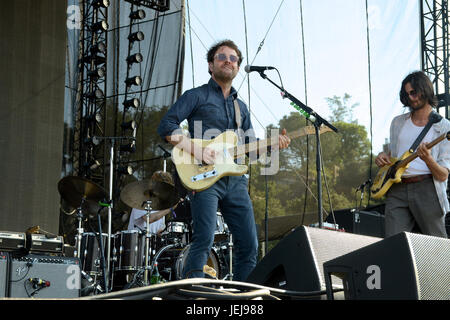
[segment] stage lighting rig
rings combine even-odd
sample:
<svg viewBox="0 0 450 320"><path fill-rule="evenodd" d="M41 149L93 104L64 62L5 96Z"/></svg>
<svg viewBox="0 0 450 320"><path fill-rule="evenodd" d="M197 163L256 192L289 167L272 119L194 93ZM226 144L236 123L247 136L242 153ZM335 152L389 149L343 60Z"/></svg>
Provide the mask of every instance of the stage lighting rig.
<svg viewBox="0 0 450 320"><path fill-rule="evenodd" d="M136 98L131 98L133 99L129 99L124 102L123 103L124 107L127 109L131 107L135 109L140 107L140 100Z"/></svg>
<svg viewBox="0 0 450 320"><path fill-rule="evenodd" d="M133 168L130 166L120 166L119 168L118 166L117 172L121 175L132 175L133 173Z"/></svg>
<svg viewBox="0 0 450 320"><path fill-rule="evenodd" d="M108 23L104 20L94 23L91 27L91 30L94 32L103 32L107 31L109 27Z"/></svg>
<svg viewBox="0 0 450 320"><path fill-rule="evenodd" d="M144 40L144 33L140 31L138 31L133 33L128 36L128 40L131 42L140 41Z"/></svg>
<svg viewBox="0 0 450 320"><path fill-rule="evenodd" d="M104 94L102 90L100 89L96 89L86 94L86 98L88 98L90 100L102 99L104 98Z"/></svg>
<svg viewBox="0 0 450 320"><path fill-rule="evenodd" d="M125 80L126 85L129 87L133 86L133 85L137 86L141 86L142 82L142 78L139 76L132 76L134 77L130 77Z"/></svg>
<svg viewBox="0 0 450 320"><path fill-rule="evenodd" d="M130 13L129 18L135 20L141 20L145 18L146 16L145 11L141 9L134 11Z"/></svg>
<svg viewBox="0 0 450 320"><path fill-rule="evenodd" d="M92 3L93 7L96 8L101 8L99 7L105 8L109 7L110 3L110 1L108 0L94 0Z"/></svg>
<svg viewBox="0 0 450 320"><path fill-rule="evenodd" d="M140 6L142 6L153 9L156 11L162 12L166 11L170 9L170 0L124 0L126 1L133 4Z"/></svg>
<svg viewBox="0 0 450 320"><path fill-rule="evenodd" d="M130 65L134 63L139 63L143 61L143 56L139 53L137 53L130 56L128 56L126 60L129 65Z"/></svg>
<svg viewBox="0 0 450 320"><path fill-rule="evenodd" d="M94 80L95 81L99 79L99 78L103 78L105 76L105 72L106 72L104 67L101 67L96 69L88 71L88 76Z"/></svg>
<svg viewBox="0 0 450 320"><path fill-rule="evenodd" d="M127 130L133 130L133 131L137 128L136 121L132 120L131 121L125 122L124 121L121 125L122 129Z"/></svg>
<svg viewBox="0 0 450 320"><path fill-rule="evenodd" d="M136 150L135 141L132 141L131 143L123 145L120 145L120 152L125 152L132 153L136 152Z"/></svg>

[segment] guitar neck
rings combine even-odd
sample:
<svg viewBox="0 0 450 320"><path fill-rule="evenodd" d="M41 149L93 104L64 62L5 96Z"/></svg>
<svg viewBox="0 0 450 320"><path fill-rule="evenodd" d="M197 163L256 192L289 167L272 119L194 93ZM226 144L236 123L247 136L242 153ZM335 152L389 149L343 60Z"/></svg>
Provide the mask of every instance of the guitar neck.
<svg viewBox="0 0 450 320"><path fill-rule="evenodd" d="M417 152L416 150L415 152L410 155L404 159L400 161L397 167L401 167L405 166L410 162L417 158L418 157ZM444 134L442 135L431 142L427 144L426 143L426 148L429 149L433 148L436 145L446 138L447 134Z"/></svg>
<svg viewBox="0 0 450 320"><path fill-rule="evenodd" d="M259 155L266 153L268 147L274 145L278 144L278 137L261 140L242 145L239 145L228 150L230 153L234 155L234 158L239 158L251 152L257 151ZM308 126L296 131L292 132L286 135L292 140L299 137L314 133L314 127ZM320 129L320 133L326 132L332 130L326 127L325 127Z"/></svg>

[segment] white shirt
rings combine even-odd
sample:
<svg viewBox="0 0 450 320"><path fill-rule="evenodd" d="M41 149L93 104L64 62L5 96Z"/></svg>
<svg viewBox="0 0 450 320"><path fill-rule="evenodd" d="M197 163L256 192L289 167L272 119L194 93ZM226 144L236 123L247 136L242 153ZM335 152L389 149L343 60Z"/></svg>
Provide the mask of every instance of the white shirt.
<svg viewBox="0 0 450 320"><path fill-rule="evenodd" d="M138 230L140 229L146 231L146 218L145 216L147 212L148 211L144 210L133 208L131 212L130 218L129 221L128 230ZM162 218L150 224L150 232L151 234L155 234L159 231L164 229L165 227L165 217L162 217ZM151 210L150 215L155 212L158 212L156 211L152 211Z"/></svg>
<svg viewBox="0 0 450 320"><path fill-rule="evenodd" d="M406 121L403 127L400 132L398 140L398 146L399 154L402 155L410 148L425 127L420 127L415 125L409 117ZM410 162L409 166L405 171L402 176L404 177L413 176L419 175L430 174L431 172L425 162L418 157ZM434 140L439 135L433 130L429 130L421 142L428 143Z"/></svg>

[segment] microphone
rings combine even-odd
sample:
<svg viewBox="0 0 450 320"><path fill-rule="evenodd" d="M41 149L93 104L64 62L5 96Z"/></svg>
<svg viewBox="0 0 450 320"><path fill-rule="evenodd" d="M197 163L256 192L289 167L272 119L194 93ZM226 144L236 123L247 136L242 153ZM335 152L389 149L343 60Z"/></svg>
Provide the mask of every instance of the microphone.
<svg viewBox="0 0 450 320"><path fill-rule="evenodd" d="M266 70L270 70L275 69L275 67L267 66L258 66L246 65L244 69L246 73L254 72L252 71L262 72Z"/></svg>
<svg viewBox="0 0 450 320"><path fill-rule="evenodd" d="M369 179L366 181L358 187L356 191L363 191L366 185L367 185L371 186L372 182L372 181L373 180Z"/></svg>

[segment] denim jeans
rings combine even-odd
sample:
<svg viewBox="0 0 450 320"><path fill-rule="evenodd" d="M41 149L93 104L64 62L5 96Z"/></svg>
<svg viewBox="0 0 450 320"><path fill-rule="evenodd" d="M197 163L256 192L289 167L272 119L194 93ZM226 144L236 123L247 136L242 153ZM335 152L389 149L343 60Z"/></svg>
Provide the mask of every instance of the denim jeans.
<svg viewBox="0 0 450 320"><path fill-rule="evenodd" d="M214 233L216 228L217 210L220 207L223 218L233 236L233 251L234 255L233 264L233 280L238 281L245 281L247 277L256 265L258 253L258 242L252 204L249 197L247 188L248 180L245 176L229 176L221 179L209 188L203 191L195 193L191 198L191 210L193 225L193 235L191 244L183 271L184 277L192 278L197 277L204 277L202 270L205 265L214 241Z"/></svg>

